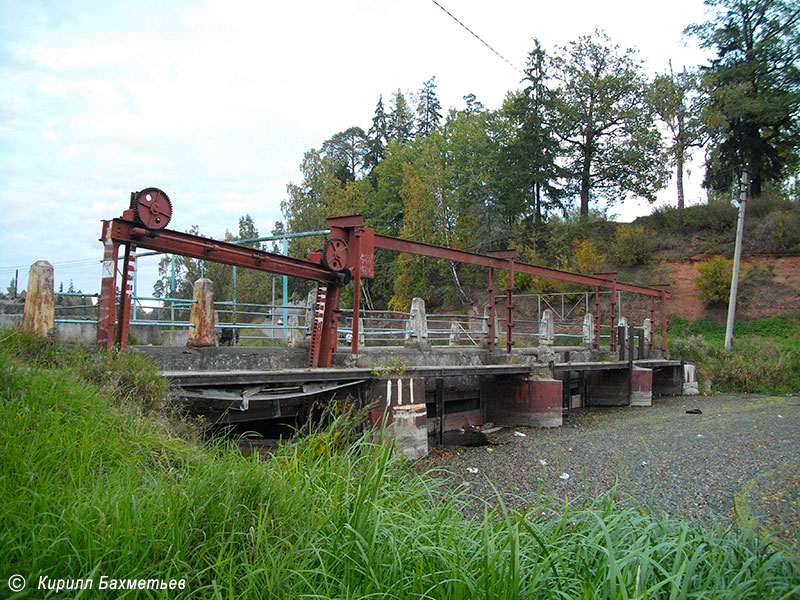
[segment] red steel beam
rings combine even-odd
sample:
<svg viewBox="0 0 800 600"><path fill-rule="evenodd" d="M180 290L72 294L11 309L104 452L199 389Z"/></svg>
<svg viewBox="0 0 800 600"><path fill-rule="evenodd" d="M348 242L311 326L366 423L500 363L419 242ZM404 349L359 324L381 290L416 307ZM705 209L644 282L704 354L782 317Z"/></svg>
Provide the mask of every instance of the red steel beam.
<svg viewBox="0 0 800 600"><path fill-rule="evenodd" d="M375 247L401 252L453 261L491 268L509 270L509 260L425 243L401 239L375 233ZM515 273L524 273L536 276L609 289L614 287L611 281L601 278L522 263L514 262L513 268ZM620 282L615 282L616 289L661 298L663 291L655 288Z"/></svg>
<svg viewBox="0 0 800 600"><path fill-rule="evenodd" d="M341 282L344 276L308 261L229 243L209 239L165 229L152 232L138 226L134 223L120 219L113 219L109 237L115 243L133 244L140 248L175 254L274 273L337 284Z"/></svg>

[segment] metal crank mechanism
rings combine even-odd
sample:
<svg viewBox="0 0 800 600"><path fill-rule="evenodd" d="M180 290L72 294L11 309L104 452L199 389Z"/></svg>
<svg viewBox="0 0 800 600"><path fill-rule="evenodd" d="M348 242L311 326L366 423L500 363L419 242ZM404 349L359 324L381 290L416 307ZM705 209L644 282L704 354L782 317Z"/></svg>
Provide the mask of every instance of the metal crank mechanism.
<svg viewBox="0 0 800 600"><path fill-rule="evenodd" d="M324 246L322 256L323 265L330 270L336 272L341 272L347 270L349 265L349 260L348 244L344 239L337 237L333 237L326 240Z"/></svg>
<svg viewBox="0 0 800 600"><path fill-rule="evenodd" d="M132 194L131 207L133 209L136 222L149 230L157 230L164 229L168 224L171 218L172 212L172 205L166 193L156 187L151 187Z"/></svg>

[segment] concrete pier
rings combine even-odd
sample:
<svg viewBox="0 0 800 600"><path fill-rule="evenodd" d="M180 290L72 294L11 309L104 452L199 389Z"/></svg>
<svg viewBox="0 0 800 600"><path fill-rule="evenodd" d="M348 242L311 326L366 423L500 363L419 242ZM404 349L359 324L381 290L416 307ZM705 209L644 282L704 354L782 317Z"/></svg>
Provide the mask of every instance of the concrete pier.
<svg viewBox="0 0 800 600"><path fill-rule="evenodd" d="M22 325L24 330L38 337L48 338L53 336L55 327L54 272L52 265L48 261L41 260L31 265L26 293Z"/></svg>
<svg viewBox="0 0 800 600"><path fill-rule="evenodd" d="M482 391L485 402L486 419L496 425L505 426L557 427L562 425L562 382L554 379L544 378L517 378L500 378L488 379L483 385Z"/></svg>
<svg viewBox="0 0 800 600"><path fill-rule="evenodd" d="M191 307L190 316L191 327L189 332L187 345L197 347L216 346L214 299L213 282L205 277L194 282L193 297L194 302Z"/></svg>

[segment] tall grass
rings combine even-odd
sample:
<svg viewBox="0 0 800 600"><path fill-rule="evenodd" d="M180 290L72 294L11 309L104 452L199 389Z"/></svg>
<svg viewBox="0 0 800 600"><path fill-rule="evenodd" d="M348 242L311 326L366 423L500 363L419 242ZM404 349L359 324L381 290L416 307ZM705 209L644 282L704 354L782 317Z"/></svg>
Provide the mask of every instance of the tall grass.
<svg viewBox="0 0 800 600"><path fill-rule="evenodd" d="M157 412L145 410L121 381L146 381L155 376L151 367L136 363L137 373L88 382L87 356L79 356L0 330L0 420L5 430L0 442L0 554L3 558L2 582L13 573L23 574L32 586L41 574L54 578L101 577L188 578L186 591L165 593L169 597L212 598L789 598L800 593L800 561L750 534L699 528L618 507L609 497L583 507L564 508L559 519L542 517L543 505L515 513L499 502L480 518L466 518L458 508L466 499L392 455L391 445L349 435L346 422L283 445L268 457L242 457L235 445L222 441L204 446L176 437L174 423ZM141 596L141 592L114 593L112 597ZM45 595L33 589L30 598Z"/></svg>
<svg viewBox="0 0 800 600"><path fill-rule="evenodd" d="M721 392L770 393L800 392L800 315L786 315L763 320L748 322L736 322L734 329L734 342L730 350L724 350L725 327L706 319L689 322L679 318L670 318L670 350L673 357L686 359L697 363L701 378L711 382L714 390Z"/></svg>

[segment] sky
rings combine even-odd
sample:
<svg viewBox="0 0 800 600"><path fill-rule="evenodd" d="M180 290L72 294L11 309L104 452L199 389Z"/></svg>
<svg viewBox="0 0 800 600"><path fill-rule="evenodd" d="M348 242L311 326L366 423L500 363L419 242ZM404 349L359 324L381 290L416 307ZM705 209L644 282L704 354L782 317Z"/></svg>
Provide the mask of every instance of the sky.
<svg viewBox="0 0 800 600"><path fill-rule="evenodd" d="M504 58L488 49L431 0L152 1L0 0L0 288L3 292L17 269L24 290L29 264L42 259L54 264L56 286L63 282L87 293L100 290L102 248L99 240L101 220L119 216L129 203L130 193L151 186L165 190L174 205L170 229L184 231L196 224L204 235L217 238L237 229L239 216L250 214L262 235L268 235L281 216L280 203L287 198L286 184L301 181L299 166L304 152L354 124L368 130L379 96L387 103L394 91L416 92L434 75L443 108L463 108L465 95L473 93L489 109L498 109L507 93L520 87L521 70L536 37L548 51L600 28L619 46L637 48L649 74L666 71L670 58L676 70L706 60L693 41L681 37L685 25L705 20L703 0L643 1L620 0L553 2L510 0L436 0ZM140 260L138 293L149 294L156 277L157 258ZM701 166L697 162L687 178L687 204L703 202ZM632 201L613 210L626 222L653 209L648 203ZM659 203L675 203L672 183L660 196Z"/></svg>

